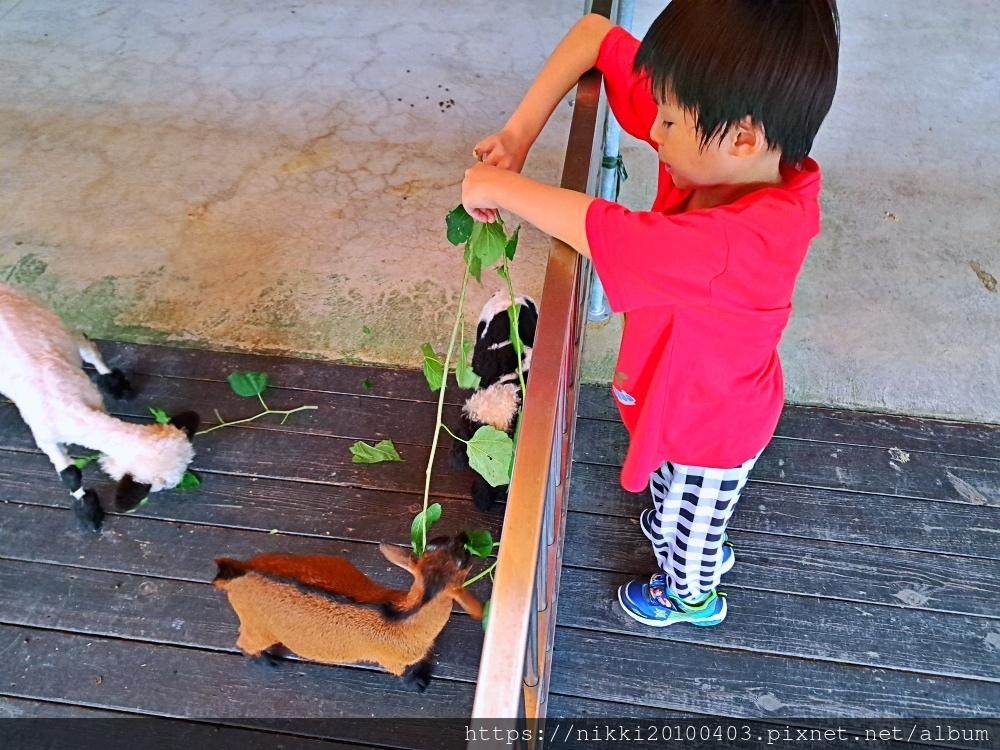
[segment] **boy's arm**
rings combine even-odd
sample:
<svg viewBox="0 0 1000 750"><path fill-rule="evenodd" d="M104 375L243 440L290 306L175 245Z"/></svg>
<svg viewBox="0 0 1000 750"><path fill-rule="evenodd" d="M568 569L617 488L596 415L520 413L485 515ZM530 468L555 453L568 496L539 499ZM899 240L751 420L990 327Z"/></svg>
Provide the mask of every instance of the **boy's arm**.
<svg viewBox="0 0 1000 750"><path fill-rule="evenodd" d="M596 14L589 14L580 19L567 33L542 67L521 103L500 132L488 137L476 145L476 151L483 159L484 163L519 172L531 147L560 101L577 83L580 77L596 64L603 40L614 27L610 20Z"/></svg>
<svg viewBox="0 0 1000 750"><path fill-rule="evenodd" d="M563 241L587 258L591 257L586 228L587 212L594 198L583 193L543 184L519 174L489 164L478 164L467 170L463 184L462 200L466 210L478 221L492 221L494 209L502 208L520 216L544 232Z"/></svg>

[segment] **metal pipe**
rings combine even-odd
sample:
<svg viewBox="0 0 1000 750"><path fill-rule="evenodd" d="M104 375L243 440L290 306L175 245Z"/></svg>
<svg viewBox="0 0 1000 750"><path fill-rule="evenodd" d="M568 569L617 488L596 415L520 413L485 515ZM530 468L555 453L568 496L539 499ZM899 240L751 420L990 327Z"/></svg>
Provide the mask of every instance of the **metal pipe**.
<svg viewBox="0 0 1000 750"><path fill-rule="evenodd" d="M618 197L619 179L618 161L620 157L620 148L621 128L609 107L605 124L602 169L598 197L615 202ZM610 318L611 310L596 270L591 268L592 275L587 318L593 322L603 322ZM630 31L634 18L634 0L619 0L616 24Z"/></svg>

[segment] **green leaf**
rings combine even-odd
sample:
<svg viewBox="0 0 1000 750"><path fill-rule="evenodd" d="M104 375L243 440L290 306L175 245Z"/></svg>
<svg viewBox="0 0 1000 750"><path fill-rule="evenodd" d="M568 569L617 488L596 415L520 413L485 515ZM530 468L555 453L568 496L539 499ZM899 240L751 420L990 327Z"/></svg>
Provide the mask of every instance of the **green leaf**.
<svg viewBox="0 0 1000 750"><path fill-rule="evenodd" d="M496 271L501 278L508 284L510 284L510 280L508 272L506 266L501 265L496 268Z"/></svg>
<svg viewBox="0 0 1000 750"><path fill-rule="evenodd" d="M422 556L424 551L423 544L425 517L425 511L422 511L415 516L411 525L411 543L415 553L418 557ZM428 530L432 524L440 519L442 511L440 503L433 503L426 508L426 526Z"/></svg>
<svg viewBox="0 0 1000 750"><path fill-rule="evenodd" d="M268 377L267 373L247 372L242 373L233 373L228 376L228 380L234 392L243 397L250 397L259 395L265 390L268 384Z"/></svg>
<svg viewBox="0 0 1000 750"><path fill-rule="evenodd" d="M467 242L470 238L473 230L474 220L467 212L461 203L449 212L446 218L447 232L447 238L450 243L454 245L458 245Z"/></svg>
<svg viewBox="0 0 1000 750"><path fill-rule="evenodd" d="M505 253L508 261L512 261L516 252L520 226L518 226L512 235L507 241L505 247Z"/></svg>
<svg viewBox="0 0 1000 750"><path fill-rule="evenodd" d="M272 529L267 533L270 535L275 535L279 533L278 529L274 528L276 529Z"/></svg>
<svg viewBox="0 0 1000 750"><path fill-rule="evenodd" d="M488 624L489 617L490 611L491 599L486 601L483 608L483 612L482 627L484 632L486 631Z"/></svg>
<svg viewBox="0 0 1000 750"><path fill-rule="evenodd" d="M150 407L149 409L150 413L154 416L156 423L163 424L169 423L170 419L169 415L163 410L158 408Z"/></svg>
<svg viewBox="0 0 1000 750"><path fill-rule="evenodd" d="M183 490L188 490L198 488L201 483L199 478L191 471L185 471L180 482L176 487L176 489Z"/></svg>
<svg viewBox="0 0 1000 750"><path fill-rule="evenodd" d="M367 326L363 326L362 331L365 335L370 335L371 331L369 327Z"/></svg>
<svg viewBox="0 0 1000 750"><path fill-rule="evenodd" d="M466 446L470 467L480 474L493 487L509 484L511 474L510 469L513 456L513 442L507 434L499 431L490 425L484 425L478 429Z"/></svg>
<svg viewBox="0 0 1000 750"><path fill-rule="evenodd" d="M424 357L423 371L431 391L435 392L441 388L444 381L444 374L443 365L437 356L431 344L426 343L421 346L421 351Z"/></svg>
<svg viewBox="0 0 1000 750"><path fill-rule="evenodd" d="M468 245L484 266L490 267L499 260L505 251L507 239L500 221L490 223L476 222L473 229Z"/></svg>
<svg viewBox="0 0 1000 750"><path fill-rule="evenodd" d="M358 441L349 448L353 455L352 462L369 464L390 461L402 461L391 440L383 440L371 447L362 441Z"/></svg>
<svg viewBox="0 0 1000 750"><path fill-rule="evenodd" d="M367 390L369 390L372 388L372 384L370 380L366 379L362 382L362 387Z"/></svg>
<svg viewBox="0 0 1000 750"><path fill-rule="evenodd" d="M95 454L95 455L73 458L72 462L77 468L82 469L92 462L100 458L100 454Z"/></svg>
<svg viewBox="0 0 1000 750"><path fill-rule="evenodd" d="M471 342L462 342L461 354L456 365L456 379L459 387L469 389L475 389L479 387L480 381L480 377L473 371L469 361L469 356L472 346Z"/></svg>
<svg viewBox="0 0 1000 750"><path fill-rule="evenodd" d="M471 248L467 246L463 257L469 269L469 273L481 284L482 263L479 258L472 252Z"/></svg>
<svg viewBox="0 0 1000 750"><path fill-rule="evenodd" d="M480 558L487 558L492 553L494 546L492 535L488 530L477 529L472 531L467 532L468 541L464 546L470 553Z"/></svg>

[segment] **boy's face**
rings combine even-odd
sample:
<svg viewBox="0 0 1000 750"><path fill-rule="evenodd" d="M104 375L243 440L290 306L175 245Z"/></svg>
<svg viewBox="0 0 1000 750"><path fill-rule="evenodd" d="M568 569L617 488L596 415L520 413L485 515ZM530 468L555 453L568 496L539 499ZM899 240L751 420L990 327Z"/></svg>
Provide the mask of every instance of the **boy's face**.
<svg viewBox="0 0 1000 750"><path fill-rule="evenodd" d="M670 174L675 185L681 189L696 189L735 182L736 174L741 165L734 155L738 128L731 128L722 138L714 137L703 149L701 135L698 131L694 114L681 106L669 94L663 103L658 105L658 115L650 130L650 138L657 146L659 159Z"/></svg>

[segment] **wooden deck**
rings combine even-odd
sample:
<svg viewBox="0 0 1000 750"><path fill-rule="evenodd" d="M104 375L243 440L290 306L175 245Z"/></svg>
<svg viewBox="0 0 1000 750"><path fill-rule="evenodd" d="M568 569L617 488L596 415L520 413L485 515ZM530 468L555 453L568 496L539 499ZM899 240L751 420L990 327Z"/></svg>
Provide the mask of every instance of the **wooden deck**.
<svg viewBox="0 0 1000 750"><path fill-rule="evenodd" d="M232 371L265 371L275 385L264 396L275 410L314 403L319 409L294 415L283 427L273 417L195 438L200 489L159 493L132 514L109 515L100 537L79 533L58 478L10 403L0 404L0 716L145 716L190 718L206 726L224 724L234 746L243 746L262 719L362 717L467 717L471 711L483 631L478 623L457 610L435 648L435 680L423 696L407 691L399 681L375 668L325 666L293 661L271 674L254 666L235 649L237 622L222 593L212 588L213 558L279 551L346 555L374 579L403 587L409 577L380 558L377 542L408 543L410 522L420 505L436 401L419 372L160 347L104 343L107 361L129 373L139 395L130 404L112 406L122 416L146 419L150 405L174 412L193 407L209 423L216 408L229 420L258 413L257 402L234 395L225 380ZM647 629L622 615L613 602L618 583L653 571L653 558L635 520L648 498L622 492L617 477L627 438L604 389L582 389L549 705L549 717L751 717L779 722L782 717L979 717L1000 715L1000 428L789 406L745 493L730 528L738 563L725 580L730 617L718 628ZM388 747L461 746L449 728L417 720L403 733L399 722L267 725L267 737L287 732L287 747L310 747L315 737ZM432 492L445 511L435 530L482 527L499 536L501 513L478 514L467 499L472 474L447 470L441 448ZM392 438L405 462L367 466L351 463L350 444ZM461 393L452 389L444 420L455 423ZM105 494L111 488L91 466L84 473ZM486 581L473 588L482 600L490 596Z"/></svg>
<svg viewBox="0 0 1000 750"><path fill-rule="evenodd" d="M150 406L174 413L193 407L208 424L216 408L228 421L260 412L259 402L234 395L225 379L233 371L267 371L274 385L263 396L273 410L314 404L320 408L292 415L283 427L274 416L196 437L193 469L203 482L197 490L159 492L133 513L108 516L99 537L79 532L58 477L10 403L0 404L0 716L134 715L212 719L239 727L263 718L412 717L468 717L471 712L483 635L480 623L457 610L435 645L435 678L424 695L408 691L401 681L374 667L334 667L290 661L277 672L261 671L236 650L237 620L222 593L211 586L216 556L243 557L270 551L343 555L378 582L408 587L410 576L385 561L376 548L380 541L408 545L411 520L421 508L425 471L437 404L420 372L106 342L100 345L109 365L123 368L138 393L130 404L110 404L113 413L148 420ZM449 471L440 445L430 500L444 506L434 532L449 533L461 528L488 528L498 539L503 513L478 514L468 497L472 473ZM300 721L285 731L379 744L376 722L304 728ZM356 440L392 439L404 462L354 465L349 448ZM402 747L436 745L444 728L417 724L403 734L397 721L385 731L384 744ZM106 495L114 489L94 465L84 470L85 478ZM444 420L454 426L462 392L452 388ZM490 595L486 578L472 587L482 601Z"/></svg>
<svg viewBox="0 0 1000 750"><path fill-rule="evenodd" d="M685 714L771 719L781 717L997 717L1000 713L1000 428L815 408L787 407L774 439L759 461L729 526L737 564L722 582L730 603L728 619L716 628L648 628L626 617L613 602L618 584L657 569L650 547L637 525L638 513L651 502L647 495L624 493L617 480L628 439L610 397L601 389L585 389L581 393L548 716L670 717Z"/></svg>

